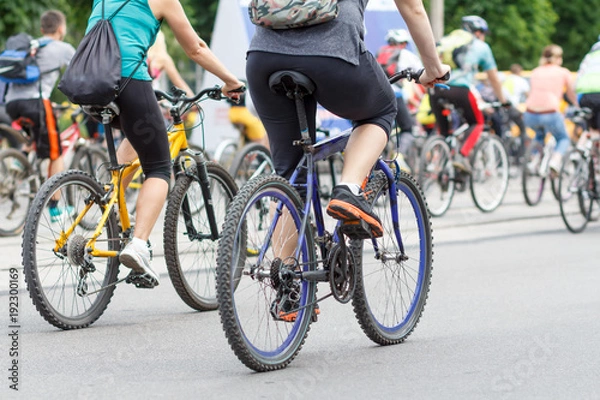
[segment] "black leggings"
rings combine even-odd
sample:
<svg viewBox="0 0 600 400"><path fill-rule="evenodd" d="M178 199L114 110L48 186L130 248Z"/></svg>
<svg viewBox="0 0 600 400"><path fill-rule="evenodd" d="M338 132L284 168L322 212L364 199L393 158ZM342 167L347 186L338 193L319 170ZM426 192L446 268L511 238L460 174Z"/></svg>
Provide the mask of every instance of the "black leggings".
<svg viewBox="0 0 600 400"><path fill-rule="evenodd" d="M314 96L305 97L305 103L311 137L315 139L315 117L317 102L331 112L345 119L352 120L355 127L365 124L377 124L389 135L396 113L396 103L393 91L385 74L371 53L367 52L361 54L358 66L333 57L305 56L295 56L261 52L250 52L247 57L246 74L253 103L268 133L271 152L277 174L289 179L295 167L303 155L302 147L292 145L293 140L300 139L301 135L294 102L284 96L272 93L268 85L268 78L272 73L282 70L291 70L301 72L310 78L316 85Z"/></svg>
<svg viewBox="0 0 600 400"><path fill-rule="evenodd" d="M592 114L588 123L591 128L596 130L600 129L600 93L586 93L581 96L579 103L581 107L587 107L592 110Z"/></svg>
<svg viewBox="0 0 600 400"><path fill-rule="evenodd" d="M115 102L120 107L120 115L114 119L112 125L122 131L137 153L139 158L146 178L154 177L163 179L169 183L172 165L170 158L169 145L163 117L153 90L151 82L131 79Z"/></svg>

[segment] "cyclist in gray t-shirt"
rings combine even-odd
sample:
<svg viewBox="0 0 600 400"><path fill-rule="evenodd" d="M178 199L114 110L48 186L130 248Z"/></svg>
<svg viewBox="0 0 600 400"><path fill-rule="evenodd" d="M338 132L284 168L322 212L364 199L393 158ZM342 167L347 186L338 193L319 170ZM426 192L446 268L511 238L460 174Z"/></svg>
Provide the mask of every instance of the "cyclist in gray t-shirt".
<svg viewBox="0 0 600 400"><path fill-rule="evenodd" d="M59 70L69 63L75 52L74 47L62 41L67 31L65 16L61 11L51 10L41 14L41 31L45 38L53 39L47 45L38 49L35 56L42 75L40 81L30 84L10 84L5 99L7 112L13 121L19 121L24 128L28 129L36 144L36 150L39 158L50 158L49 176L53 175L64 170L64 166L57 122L49 98L60 74Z"/></svg>
<svg viewBox="0 0 600 400"><path fill-rule="evenodd" d="M246 69L250 92L257 111L267 131L276 172L288 179L302 155L302 148L293 145L293 140L299 136L299 129L294 102L286 101L279 95L272 93L268 84L270 74L285 69L299 71L311 79L317 87L313 97L305 99L308 113L314 115L317 102L334 114L353 121L354 130L345 150L345 160L340 184L335 187L327 212L335 218L343 220L360 218L368 222L373 232L382 232L381 224L360 193L360 186L386 145L393 120L396 114L395 96L387 78L373 55L367 51L364 41L364 13L368 0L344 0L338 2L338 17L330 21L309 27L283 30L273 30L258 26L249 48ZM442 64L438 56L432 31L422 0L395 0L398 9L405 21L421 55L425 69L419 80L430 88L450 71L450 67ZM314 118L309 120L311 134L314 140L315 130Z"/></svg>

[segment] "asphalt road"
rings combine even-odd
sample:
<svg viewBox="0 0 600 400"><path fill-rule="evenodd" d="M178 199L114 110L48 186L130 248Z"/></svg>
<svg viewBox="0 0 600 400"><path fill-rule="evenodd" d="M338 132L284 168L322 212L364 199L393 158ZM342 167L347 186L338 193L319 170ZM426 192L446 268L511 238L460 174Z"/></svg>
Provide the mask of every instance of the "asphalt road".
<svg viewBox="0 0 600 400"><path fill-rule="evenodd" d="M420 323L404 344L386 347L376 346L361 332L350 305L341 305L332 300L322 301L319 321L312 325L307 341L297 358L285 370L260 374L252 372L237 360L224 337L217 312L200 313L192 311L178 298L166 274L160 240L161 229L157 229L155 265L161 274L161 285L150 291L124 285L119 286L105 314L88 329L61 332L44 321L31 304L20 273L19 335L11 338L8 289L10 267L20 268L20 238L0 238L0 251L4 262L0 267L0 323L4 332L0 345L0 371L4 371L0 387L0 398L89 399L139 398L256 399L389 399L600 399L600 245L600 222L593 223L579 236L567 232L560 218L557 203L548 195L537 208L526 207L515 180L502 207L487 215L475 209L468 193L459 193L447 215L433 220L435 249L433 277L429 300ZM13 359L10 355L14 337L18 348L18 392L10 389Z"/></svg>

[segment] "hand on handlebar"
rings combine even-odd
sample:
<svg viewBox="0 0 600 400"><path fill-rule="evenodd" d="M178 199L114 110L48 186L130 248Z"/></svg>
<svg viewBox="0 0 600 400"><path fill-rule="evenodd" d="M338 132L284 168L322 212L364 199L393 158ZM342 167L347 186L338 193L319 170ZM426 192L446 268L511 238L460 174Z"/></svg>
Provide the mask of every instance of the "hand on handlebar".
<svg viewBox="0 0 600 400"><path fill-rule="evenodd" d="M241 95L245 92L246 88L242 82L238 81L234 85L226 84L221 88L223 95L229 98L235 102L239 102Z"/></svg>
<svg viewBox="0 0 600 400"><path fill-rule="evenodd" d="M437 84L444 84L450 77L450 72L451 70L450 66L443 64L442 67L442 72L444 72L441 77L432 74L425 68L419 77L418 82L422 85L428 88L433 88Z"/></svg>

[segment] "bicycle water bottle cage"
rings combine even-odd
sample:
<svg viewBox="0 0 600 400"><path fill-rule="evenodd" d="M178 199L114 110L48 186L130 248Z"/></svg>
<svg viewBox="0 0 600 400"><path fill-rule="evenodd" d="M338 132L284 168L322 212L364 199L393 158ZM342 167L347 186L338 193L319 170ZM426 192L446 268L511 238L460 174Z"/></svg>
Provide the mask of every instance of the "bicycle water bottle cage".
<svg viewBox="0 0 600 400"><path fill-rule="evenodd" d="M295 71L284 70L273 73L269 78L269 86L272 92L286 96L291 99L295 99L298 95L301 98L307 95L311 95L315 91L316 87L313 81L305 75Z"/></svg>

